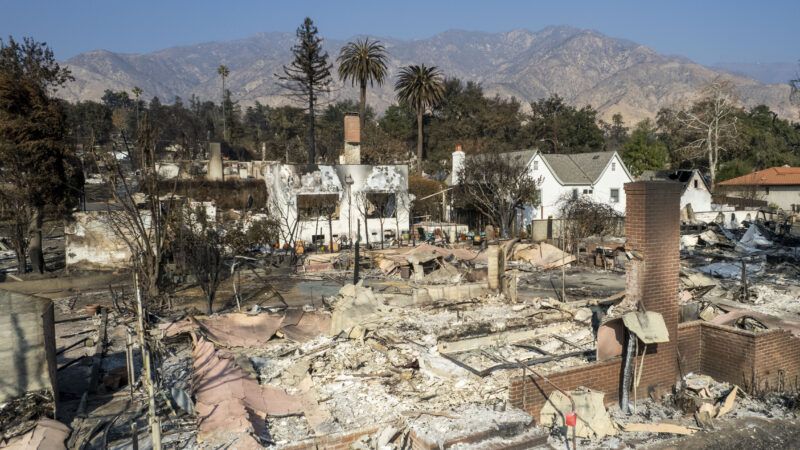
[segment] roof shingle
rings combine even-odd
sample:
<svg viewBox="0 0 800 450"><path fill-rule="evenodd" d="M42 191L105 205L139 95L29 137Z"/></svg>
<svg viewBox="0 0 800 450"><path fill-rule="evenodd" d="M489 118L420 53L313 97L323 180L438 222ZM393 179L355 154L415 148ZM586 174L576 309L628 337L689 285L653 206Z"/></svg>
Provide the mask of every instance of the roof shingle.
<svg viewBox="0 0 800 450"><path fill-rule="evenodd" d="M568 154L541 154L556 175L564 184L594 184L602 174L615 152L599 152Z"/></svg>
<svg viewBox="0 0 800 450"><path fill-rule="evenodd" d="M722 186L750 186L783 185L800 185L800 167L792 167L785 166L781 167L774 167L754 172L738 177L718 183Z"/></svg>

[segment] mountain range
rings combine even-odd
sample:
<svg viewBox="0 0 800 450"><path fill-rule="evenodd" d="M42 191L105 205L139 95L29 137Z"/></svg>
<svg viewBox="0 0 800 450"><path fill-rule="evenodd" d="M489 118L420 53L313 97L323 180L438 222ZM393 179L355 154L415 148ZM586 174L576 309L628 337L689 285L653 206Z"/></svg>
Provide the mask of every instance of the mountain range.
<svg viewBox="0 0 800 450"><path fill-rule="evenodd" d="M394 102L393 80L399 66L422 63L438 66L446 76L480 82L487 94L518 98L524 104L556 93L575 106L592 105L606 121L618 111L628 124L654 115L662 107L680 107L689 103L706 83L721 75L732 80L743 106L766 104L783 117L797 119L799 110L789 99L790 90L787 84L766 84L723 68L710 68L679 56L662 55L647 47L628 40L610 37L595 31L555 25L538 31L519 30L497 33L450 30L425 39L407 40L370 36L383 42L389 54L389 81L368 91L368 102L379 112ZM226 83L235 100L246 106L259 102L273 106L290 102L277 85L275 75L291 58L290 49L296 40L292 33L269 32L233 41L204 43L170 48L145 54L125 54L102 50L86 52L64 61L76 79L58 94L69 100L98 100L106 89L130 91L136 85L142 89L144 98L159 97L162 102L170 102L177 96L186 99L192 96L219 101L222 85L216 70L221 63L227 65L231 71ZM330 99L357 99L356 89L336 83ZM333 61L345 41L330 39L323 42Z"/></svg>

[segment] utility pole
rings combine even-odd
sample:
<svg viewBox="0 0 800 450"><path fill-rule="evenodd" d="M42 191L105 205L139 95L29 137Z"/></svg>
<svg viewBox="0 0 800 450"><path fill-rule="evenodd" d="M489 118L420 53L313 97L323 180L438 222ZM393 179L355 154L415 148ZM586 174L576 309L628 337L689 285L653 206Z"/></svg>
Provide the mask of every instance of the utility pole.
<svg viewBox="0 0 800 450"><path fill-rule="evenodd" d="M354 270L354 279L353 283L354 285L358 283L360 276L360 255L359 251L360 243L360 218L357 222L357 236L355 245Z"/></svg>
<svg viewBox="0 0 800 450"><path fill-rule="evenodd" d="M136 292L138 329L137 330L143 363L144 375L144 383L148 397L148 419L151 431L153 450L162 450L160 424L156 415L155 394L155 389L153 383L153 375L151 365L151 357L149 348L146 341L146 333L144 317L144 311L140 288L139 284L138 273L134 270L134 284Z"/></svg>

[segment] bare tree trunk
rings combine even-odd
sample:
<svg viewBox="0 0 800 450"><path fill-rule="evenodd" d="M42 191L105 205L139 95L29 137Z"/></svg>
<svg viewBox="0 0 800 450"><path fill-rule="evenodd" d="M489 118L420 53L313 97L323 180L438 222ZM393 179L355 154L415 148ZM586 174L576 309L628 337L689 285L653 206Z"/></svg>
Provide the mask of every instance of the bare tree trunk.
<svg viewBox="0 0 800 450"><path fill-rule="evenodd" d="M366 244L369 249L370 244L368 226L368 220L367 215L365 212L364 217L365 226L364 229L365 229L366 243Z"/></svg>
<svg viewBox="0 0 800 450"><path fill-rule="evenodd" d="M215 294L213 293L208 293L206 294L207 302L207 315L212 315L213 313L213 305Z"/></svg>
<svg viewBox="0 0 800 450"><path fill-rule="evenodd" d="M17 262L17 268L18 274L23 274L27 273L27 264L26 251L23 249L15 249L16 256Z"/></svg>
<svg viewBox="0 0 800 450"><path fill-rule="evenodd" d="M712 193L714 188L715 182L716 166L716 162L714 156L714 151L711 136L712 138L712 130L710 127L708 131L707 145L709 172L711 180Z"/></svg>
<svg viewBox="0 0 800 450"><path fill-rule="evenodd" d="M313 93L309 93L308 108L309 106L308 117L308 130L307 143L308 147L307 152L307 156L308 172L312 171L314 169L316 162L315 131L315 117Z"/></svg>
<svg viewBox="0 0 800 450"><path fill-rule="evenodd" d="M417 145L418 173L421 174L422 172L423 148L423 112L418 110L417 115L417 134L418 132L417 141Z"/></svg>
<svg viewBox="0 0 800 450"><path fill-rule="evenodd" d="M33 216L29 228L29 232L31 236L28 251L29 256L31 261L32 271L42 274L44 273L45 267L42 244L42 234L43 212L41 207L34 207L33 212Z"/></svg>
<svg viewBox="0 0 800 450"><path fill-rule="evenodd" d="M225 93L225 77L223 74L222 79L222 98L221 102L222 102L223 136L223 140L227 142L227 124L225 110L225 102L226 98Z"/></svg>
<svg viewBox="0 0 800 450"><path fill-rule="evenodd" d="M360 142L363 143L364 141L365 126L366 104L366 81L362 81L360 88L360 101L359 108L360 118L359 116L360 124Z"/></svg>

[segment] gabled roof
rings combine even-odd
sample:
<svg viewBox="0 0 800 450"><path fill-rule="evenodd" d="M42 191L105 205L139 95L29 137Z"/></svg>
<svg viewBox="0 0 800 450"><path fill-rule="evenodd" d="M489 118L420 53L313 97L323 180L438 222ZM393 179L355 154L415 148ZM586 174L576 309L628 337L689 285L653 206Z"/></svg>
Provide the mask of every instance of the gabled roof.
<svg viewBox="0 0 800 450"><path fill-rule="evenodd" d="M718 183L723 186L755 186L778 185L800 185L800 167L795 167L784 166L780 167L774 167L758 171L738 177Z"/></svg>
<svg viewBox="0 0 800 450"><path fill-rule="evenodd" d="M596 183L617 152L612 151L610 152L599 152L568 154L541 154L543 159L560 182L565 185L591 185Z"/></svg>
<svg viewBox="0 0 800 450"><path fill-rule="evenodd" d="M545 154L536 149L528 149L498 154L502 157L528 165L536 155L540 154L544 162L560 184L565 185L594 185L611 162L612 158L618 153L614 151L567 154ZM622 170L632 179L625 165L621 163ZM471 155L467 158L479 157L481 155Z"/></svg>
<svg viewBox="0 0 800 450"><path fill-rule="evenodd" d="M638 179L641 180L661 180L678 182L683 184L683 190L685 191L696 172L705 185L706 189L710 191L710 187L707 180L698 169L681 169L672 171L666 170L657 171L653 170L644 170Z"/></svg>

